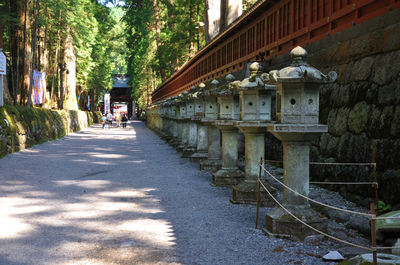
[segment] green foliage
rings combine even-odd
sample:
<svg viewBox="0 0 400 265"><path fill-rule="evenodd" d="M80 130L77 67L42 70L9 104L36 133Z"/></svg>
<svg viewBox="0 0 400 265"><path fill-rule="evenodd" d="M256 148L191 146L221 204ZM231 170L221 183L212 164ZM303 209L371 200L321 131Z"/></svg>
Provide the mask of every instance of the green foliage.
<svg viewBox="0 0 400 265"><path fill-rule="evenodd" d="M391 211L392 207L390 204L386 204L385 202L381 201L379 201L377 206L375 206L375 208L379 214L383 214L388 212Z"/></svg>
<svg viewBox="0 0 400 265"><path fill-rule="evenodd" d="M127 66L131 79L132 92L130 92L140 107L145 107L149 100L148 98L153 90L161 83L161 72L164 70L167 78L173 74L177 69L177 67L183 64L189 59L190 49L191 46L198 50L204 43L204 33L199 30L198 26L199 22L204 22L204 0L178 0L174 1L164 0L157 0L161 30L159 36L155 32L155 24L154 9L152 1L134 0L128 0L126 3L126 13L124 17L127 26L126 31L128 49L127 54ZM159 38L159 47L157 47L157 38Z"/></svg>

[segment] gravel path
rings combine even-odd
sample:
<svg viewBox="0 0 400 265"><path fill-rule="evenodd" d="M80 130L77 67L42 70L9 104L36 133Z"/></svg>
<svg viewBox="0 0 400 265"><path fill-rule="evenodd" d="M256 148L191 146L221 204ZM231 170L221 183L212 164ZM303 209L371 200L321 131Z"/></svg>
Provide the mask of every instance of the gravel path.
<svg viewBox="0 0 400 265"><path fill-rule="evenodd" d="M322 261L321 256L338 247L336 243L325 241L319 245L278 239L270 239L255 227L256 207L251 205L234 205L229 202L232 192L229 188L210 186L211 173L199 171L199 165L183 158L139 121L130 121L127 129L117 128L102 130L101 125L97 124L59 140L46 143L8 156L0 160L0 264L42 264L225 264L322 264L329 265L335 263ZM260 213L260 226L264 225L266 214L275 208L261 208Z"/></svg>

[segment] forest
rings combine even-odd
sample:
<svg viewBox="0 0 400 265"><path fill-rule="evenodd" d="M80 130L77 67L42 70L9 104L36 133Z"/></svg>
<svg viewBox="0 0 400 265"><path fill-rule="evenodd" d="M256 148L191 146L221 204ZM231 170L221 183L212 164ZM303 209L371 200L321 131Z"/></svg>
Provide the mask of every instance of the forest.
<svg viewBox="0 0 400 265"><path fill-rule="evenodd" d="M207 35L206 28L207 13L204 9L210 1L198 0L86 0L1 0L0 5L0 48L6 57L7 73L3 81L5 104L56 109L80 109L85 110L89 108L96 110L106 91L112 90L112 77L116 74L129 75L131 90L127 92L141 109L151 103L151 92L160 84L172 75L199 50L206 44Z"/></svg>

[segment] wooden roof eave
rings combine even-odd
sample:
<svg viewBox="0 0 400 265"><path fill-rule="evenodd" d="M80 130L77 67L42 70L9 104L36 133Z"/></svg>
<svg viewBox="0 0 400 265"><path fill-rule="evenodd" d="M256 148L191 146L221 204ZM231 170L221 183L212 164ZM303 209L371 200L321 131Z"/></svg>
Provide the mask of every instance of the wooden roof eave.
<svg viewBox="0 0 400 265"><path fill-rule="evenodd" d="M244 13L234 21L223 31L219 34L209 43L200 50L190 59L184 64L182 66L178 71L171 76L153 91L152 95L156 94L160 90L174 79L175 76L179 75L185 71L191 65L203 55L213 48L218 42L222 42L235 34L236 31L244 27L253 21L252 15L263 12L259 8L260 6L271 4L270 8L271 7L280 1L278 0L259 0ZM244 23L247 19L248 23Z"/></svg>

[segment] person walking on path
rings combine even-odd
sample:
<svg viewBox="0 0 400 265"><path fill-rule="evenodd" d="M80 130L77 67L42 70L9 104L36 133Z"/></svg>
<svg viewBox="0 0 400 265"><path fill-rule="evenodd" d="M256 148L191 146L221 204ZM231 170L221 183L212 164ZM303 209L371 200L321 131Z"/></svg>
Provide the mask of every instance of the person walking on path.
<svg viewBox="0 0 400 265"><path fill-rule="evenodd" d="M101 118L102 124L102 128L104 131L105 127L105 126L107 119L104 113Z"/></svg>
<svg viewBox="0 0 400 265"><path fill-rule="evenodd" d="M111 113L108 113L107 116L108 124L108 128L111 129L112 128L112 124L113 116Z"/></svg>
<svg viewBox="0 0 400 265"><path fill-rule="evenodd" d="M124 112L121 120L122 122L122 127L125 128L126 128L126 125L128 120L125 114Z"/></svg>
<svg viewBox="0 0 400 265"><path fill-rule="evenodd" d="M115 116L116 121L116 125L118 129L120 127L121 119L121 114L120 113L116 113L116 118Z"/></svg>

